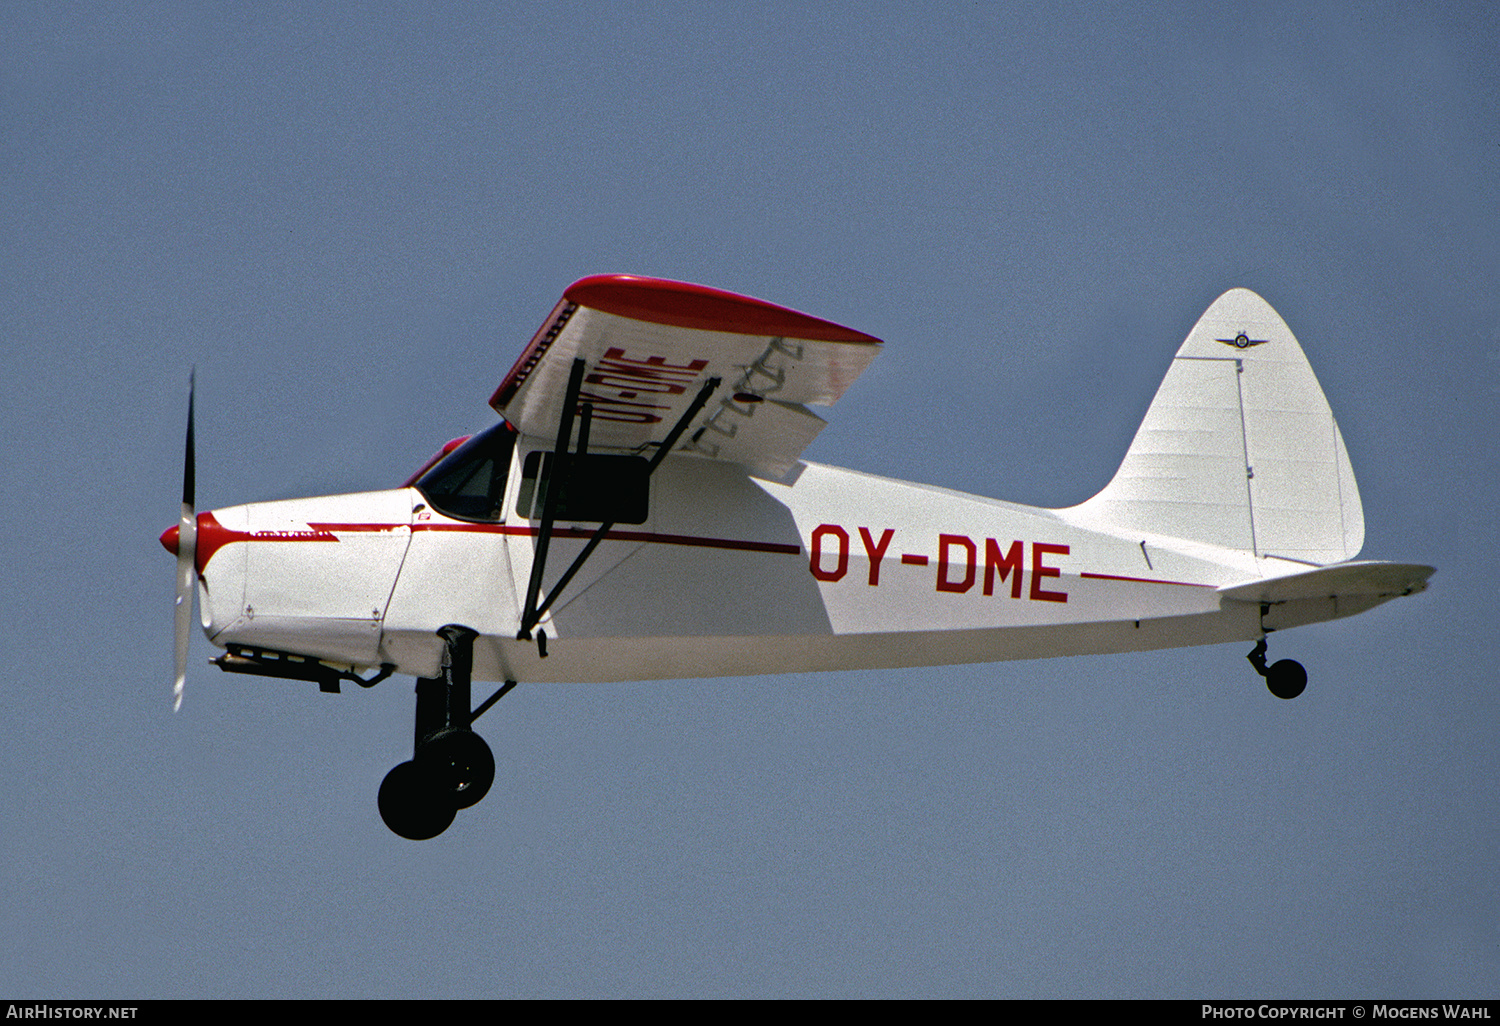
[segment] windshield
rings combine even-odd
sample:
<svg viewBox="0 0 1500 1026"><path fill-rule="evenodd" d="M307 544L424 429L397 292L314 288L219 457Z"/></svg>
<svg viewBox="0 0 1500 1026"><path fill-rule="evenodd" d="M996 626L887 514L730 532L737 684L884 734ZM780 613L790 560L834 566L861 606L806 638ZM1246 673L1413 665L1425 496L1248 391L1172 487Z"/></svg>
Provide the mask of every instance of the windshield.
<svg viewBox="0 0 1500 1026"><path fill-rule="evenodd" d="M516 437L515 429L503 421L493 427L471 438L421 476L414 484L435 510L456 519L475 521L497 521L501 519L505 485Z"/></svg>

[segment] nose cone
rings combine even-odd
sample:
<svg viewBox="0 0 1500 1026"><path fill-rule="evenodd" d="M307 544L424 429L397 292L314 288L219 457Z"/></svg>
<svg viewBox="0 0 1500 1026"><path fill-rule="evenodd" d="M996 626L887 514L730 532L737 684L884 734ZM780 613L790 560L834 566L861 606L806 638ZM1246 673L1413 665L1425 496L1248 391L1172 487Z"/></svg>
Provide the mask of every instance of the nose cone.
<svg viewBox="0 0 1500 1026"><path fill-rule="evenodd" d="M174 556L178 554L180 525L173 525L163 532L159 539L164 548Z"/></svg>

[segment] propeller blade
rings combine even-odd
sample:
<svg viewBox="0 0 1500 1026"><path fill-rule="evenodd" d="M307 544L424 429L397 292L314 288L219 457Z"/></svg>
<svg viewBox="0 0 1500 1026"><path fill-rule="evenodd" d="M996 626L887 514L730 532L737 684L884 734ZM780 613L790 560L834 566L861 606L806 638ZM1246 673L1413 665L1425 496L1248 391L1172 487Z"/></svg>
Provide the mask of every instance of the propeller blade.
<svg viewBox="0 0 1500 1026"><path fill-rule="evenodd" d="M188 421L186 434L183 494L177 541L177 568L175 626L175 677L173 687L173 711L180 710L183 698L190 638L196 573L196 541L194 421L195 370L190 376Z"/></svg>

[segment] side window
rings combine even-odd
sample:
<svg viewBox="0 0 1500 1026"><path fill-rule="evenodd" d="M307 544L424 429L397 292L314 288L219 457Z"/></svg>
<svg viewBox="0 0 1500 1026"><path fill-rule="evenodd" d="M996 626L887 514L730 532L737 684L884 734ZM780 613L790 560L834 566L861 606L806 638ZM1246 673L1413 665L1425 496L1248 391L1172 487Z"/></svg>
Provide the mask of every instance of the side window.
<svg viewBox="0 0 1500 1026"><path fill-rule="evenodd" d="M649 461L641 457L617 455L570 454L564 457L556 514L558 521L645 524L649 509ZM548 484L551 480L552 453L539 450L528 454L523 462L522 477L518 490L516 511L520 516L535 519L542 518Z"/></svg>
<svg viewBox="0 0 1500 1026"><path fill-rule="evenodd" d="M475 521L499 521L503 513L502 505L506 480L516 435L510 425L503 422L470 439L421 476L414 484L435 510L456 519Z"/></svg>

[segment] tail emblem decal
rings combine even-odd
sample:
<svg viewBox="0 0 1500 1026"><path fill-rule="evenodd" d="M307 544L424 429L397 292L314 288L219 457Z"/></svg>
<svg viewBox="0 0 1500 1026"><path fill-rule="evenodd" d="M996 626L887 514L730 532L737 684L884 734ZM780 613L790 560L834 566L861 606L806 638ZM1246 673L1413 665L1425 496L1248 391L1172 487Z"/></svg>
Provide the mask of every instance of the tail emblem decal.
<svg viewBox="0 0 1500 1026"><path fill-rule="evenodd" d="M1239 349L1244 349L1260 345L1265 344L1270 340L1253 340L1242 332L1232 339L1215 339L1220 343L1232 346Z"/></svg>

